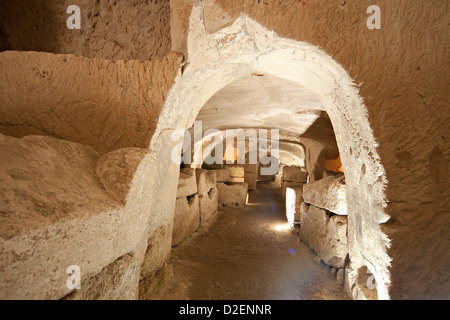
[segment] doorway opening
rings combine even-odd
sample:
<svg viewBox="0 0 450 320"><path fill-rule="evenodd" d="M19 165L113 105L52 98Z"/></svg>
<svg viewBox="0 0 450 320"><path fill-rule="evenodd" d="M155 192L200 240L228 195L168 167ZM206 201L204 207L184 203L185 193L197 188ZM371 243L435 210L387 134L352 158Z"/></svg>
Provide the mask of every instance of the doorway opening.
<svg viewBox="0 0 450 320"><path fill-rule="evenodd" d="M320 157L327 134L334 134L339 157L327 157L323 173L331 161L339 158L345 178L348 220L348 251L353 270L360 270L362 266L369 269L375 280L378 299L389 299L389 272L390 258L386 252L390 242L379 226L390 218L384 211L385 205L384 190L387 182L384 169L376 150L377 144L370 127L367 111L352 80L344 69L323 51L307 43L281 38L246 16L239 17L232 26L220 30L214 34L206 34L201 2L193 6L188 42L189 57L187 65L170 92L160 117L150 148L162 159L169 159L173 148L176 144L171 137L174 130L185 130L191 128L196 120L202 120L204 124L203 130L211 129L224 130L228 128L253 128L266 129L281 128L283 134L298 138L298 142L305 146L305 166L308 173L315 170L307 166L315 165ZM169 184L175 193L179 166L168 161L158 161L154 170L169 173L164 176L160 175L156 184L168 183L167 178L172 178ZM283 94L277 98L283 102L275 109L266 102L284 90L290 90L292 94ZM173 222L174 206L168 198L165 214L166 221ZM298 103L298 94L309 99L305 106ZM235 104L238 100L248 107L236 109ZM320 130L327 121L332 125L326 129ZM309 180L315 175L309 174Z"/></svg>

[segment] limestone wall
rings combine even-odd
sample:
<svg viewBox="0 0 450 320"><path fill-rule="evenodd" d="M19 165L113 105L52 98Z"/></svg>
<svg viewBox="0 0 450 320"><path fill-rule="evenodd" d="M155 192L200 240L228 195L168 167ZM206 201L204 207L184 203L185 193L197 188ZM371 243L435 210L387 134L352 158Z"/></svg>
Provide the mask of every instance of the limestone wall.
<svg viewBox="0 0 450 320"><path fill-rule="evenodd" d="M219 196L219 189L216 180L216 172L213 170L206 170L190 168L185 168L180 170L180 175L177 192L172 240L172 246L176 246L191 236L200 226L208 221L218 212Z"/></svg>
<svg viewBox="0 0 450 320"><path fill-rule="evenodd" d="M136 60L151 60L162 59L170 50L171 45L170 34L170 8L169 1L161 1L153 0L149 1L131 0L123 1L101 0L97 1L85 0L72 1L64 0L47 1L31 0L18 0L13 2L4 0L0 4L0 19L2 23L0 34L0 50L39 51L66 54L73 54L93 58ZM66 21L71 15L66 12L69 5L77 5L81 11L81 30L69 30L66 26Z"/></svg>
<svg viewBox="0 0 450 320"><path fill-rule="evenodd" d="M303 202L298 205L300 228L300 239L310 247L326 265L330 266L340 283L352 298L356 299L360 298L365 299L376 297L376 290L367 292L369 296L361 293L357 280L350 276L358 270L353 270L353 266L350 262L349 252L347 206L347 201L345 195L345 180L343 176L337 177L329 177L321 180L308 183L303 186L302 190L288 189L291 193L299 193Z"/></svg>
<svg viewBox="0 0 450 320"><path fill-rule="evenodd" d="M237 77L254 71L244 59L239 60L241 68L211 70L211 75L228 70L213 88L195 91L199 101L183 100L183 104L193 107L183 111L184 119L173 108L160 118L160 130L153 136L160 112L179 69L181 55L167 54L170 48L187 55L187 37L189 17L193 2L189 0L170 0L170 17L166 1L155 1L144 7L137 1L115 1L81 2L84 24L81 32L55 28L55 24L64 24L66 2L57 0L53 6L39 1L1 1L0 8L0 50L13 49L75 54L93 58L120 59L163 59L159 61L129 61L90 59L70 55L30 52L0 52L0 133L13 137L2 137L2 143L11 147L0 149L4 165L1 210L5 212L1 250L5 263L1 269L7 276L1 291L6 297L59 298L69 293L64 285L66 261L52 260L41 265L35 261L45 260L56 242L63 253L78 240L82 249L71 253L83 266L85 282L133 250L136 262L150 273L163 267L170 253L175 197L168 195L175 190L179 171L174 165L157 161L170 158L170 129L187 126L205 102L209 94ZM382 30L368 30L365 24L369 3L362 1L252 1L205 0L205 31L212 32L229 25L243 12L282 37L307 42L320 48L341 65L354 81L366 108L368 129L352 118L355 109L344 109L339 117L334 115L339 150L350 185L346 195L352 208L372 193L383 193L386 201L370 204L379 207L385 204L386 218L367 206L356 217L349 215L349 244L355 252L373 257L364 261L372 269L388 262L372 248L378 243L388 243L389 292L390 298L448 298L449 228L448 220L450 180L448 167L449 157L449 83L448 21L450 17L450 4L447 0L378 1L382 14ZM140 161L133 158L133 168L138 165L137 174L110 176L108 165L119 165L127 155L107 153L131 147L149 148L153 150ZM7 268L29 268L44 275L58 265L61 273L40 277L20 276ZM368 171L376 149L386 175ZM306 148L307 158L333 143L312 141L314 134L303 137L321 148ZM88 256L97 252L89 245L105 247L104 256L95 263ZM377 145L358 146L364 136L361 132L373 134ZM36 159L18 167L20 156L32 149ZM386 238L374 238L363 230L380 227ZM125 186L113 185L109 188L101 183L127 178ZM209 43L190 43L195 52L201 54ZM185 79L196 79L197 72L209 75L199 68L185 75ZM95 164L103 154L106 166L97 173ZM59 140L45 139L24 137L31 134L50 136ZM225 37L221 49L237 40ZM43 172L48 173L53 183L40 178ZM169 107L176 106L176 94L169 102ZM90 188L82 190L76 181L81 181ZM207 61L208 54L193 58ZM39 243L30 256L32 243ZM247 54L255 48L240 48ZM33 187L39 181L46 186ZM17 256L17 247L24 250ZM21 239L16 232L24 232ZM69 233L58 234L59 229ZM45 20L44 15L55 19Z"/></svg>
<svg viewBox="0 0 450 320"><path fill-rule="evenodd" d="M130 187L132 178L139 164L148 154L149 150L135 149L126 149L101 157L89 146L44 136L28 136L21 139L0 135L0 202L1 206L0 241L0 298L5 299L56 299L64 297L72 291L66 284L68 278L67 269L74 265L80 268L83 291L76 296L90 297L135 298L136 294L140 260L137 256L125 258L124 274L117 273L117 277L125 277L115 283L109 283L109 289L103 292L97 290L99 285L111 276L111 271L123 268L111 266L107 274L92 278L121 257L137 248L141 236L145 234L147 218L145 212L135 210L131 215L125 206L125 198ZM109 170L116 172L105 177L104 173Z"/></svg>
<svg viewBox="0 0 450 320"><path fill-rule="evenodd" d="M46 53L9 51L0 53L0 66L3 75L0 80L0 133L20 137L32 134L47 135L89 145L100 154L126 147L148 148L152 134L155 129L157 118L178 70L180 57L173 52L159 61L146 62L134 61L114 61L98 59L90 59L68 55L57 55Z"/></svg>

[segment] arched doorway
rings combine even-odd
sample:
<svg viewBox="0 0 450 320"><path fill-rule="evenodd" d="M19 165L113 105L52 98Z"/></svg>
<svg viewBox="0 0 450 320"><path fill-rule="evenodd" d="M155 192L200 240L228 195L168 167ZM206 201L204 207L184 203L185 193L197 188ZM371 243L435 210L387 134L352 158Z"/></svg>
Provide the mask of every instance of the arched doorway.
<svg viewBox="0 0 450 320"><path fill-rule="evenodd" d="M293 82L313 92L319 97L327 112L333 126L346 177L348 206L350 259L356 270L365 266L371 271L377 281L378 299L388 299L390 278L388 268L391 260L386 251L390 241L379 226L390 218L384 213L385 203L384 190L387 182L384 169L376 150L377 144L370 127L366 109L352 80L343 68L324 52L310 44L281 38L269 31L246 16L239 17L233 25L208 36L205 30L201 3L195 3L192 13L188 41L189 59L183 72L178 78L168 97L159 119L157 127L149 148L155 153L157 161L151 166L156 178L152 185L153 189L152 208L155 212L150 225L165 223L169 225L173 219L173 198L157 196L163 192L173 193L176 189L178 166L170 162L171 151L175 143L171 139L171 133L177 129L187 129L191 127L201 109L212 96L226 86L250 75L269 75Z"/></svg>

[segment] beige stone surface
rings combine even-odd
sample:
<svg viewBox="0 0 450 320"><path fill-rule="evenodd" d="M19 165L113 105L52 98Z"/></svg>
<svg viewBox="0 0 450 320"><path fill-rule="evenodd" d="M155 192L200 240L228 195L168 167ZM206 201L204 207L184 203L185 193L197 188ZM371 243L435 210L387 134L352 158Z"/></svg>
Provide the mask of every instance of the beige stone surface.
<svg viewBox="0 0 450 320"><path fill-rule="evenodd" d="M231 206L236 205L241 206L245 206L246 204L248 189L248 184L244 182L245 183L218 183L217 186L219 193L219 205L226 206Z"/></svg>
<svg viewBox="0 0 450 320"><path fill-rule="evenodd" d="M58 55L40 52L20 52L8 51L0 53L0 69L3 75L0 79L0 133L18 137L34 134L51 136L89 145L102 155L111 151L128 147L148 148L151 137L155 129L158 116L171 86L178 71L180 56L175 53L170 53L161 60L149 61L134 61L91 59L70 55Z"/></svg>
<svg viewBox="0 0 450 320"><path fill-rule="evenodd" d="M319 254L321 246L321 241L326 241L327 235L327 223L329 218L325 210L313 206L309 206L307 211L302 211L301 220L300 239L304 242L313 250Z"/></svg>
<svg viewBox="0 0 450 320"><path fill-rule="evenodd" d="M196 169L197 184L198 188L198 192L199 196L203 196L207 195L210 191L211 189L215 188L217 183L216 178L216 172L211 170Z"/></svg>
<svg viewBox="0 0 450 320"><path fill-rule="evenodd" d="M173 229L173 235L172 246L176 246L189 237L194 232L197 230L200 224L200 216L199 197L197 193L195 195L187 197L178 198L176 201L175 213Z"/></svg>
<svg viewBox="0 0 450 320"><path fill-rule="evenodd" d="M174 285L174 279L173 268L172 264L165 264L163 267L150 274L148 274L140 280L139 285L139 300L161 300L169 289Z"/></svg>
<svg viewBox="0 0 450 320"><path fill-rule="evenodd" d="M302 216L305 214L307 214L309 209L310 205L309 205L304 202L303 201L300 205L300 224L302 221Z"/></svg>
<svg viewBox="0 0 450 320"><path fill-rule="evenodd" d="M138 166L142 160L149 151L144 149L134 148L126 148L111 152L103 156L97 161L96 172L102 186L113 198L122 203L125 204L127 195L135 172L136 172Z"/></svg>
<svg viewBox="0 0 450 320"><path fill-rule="evenodd" d="M327 264L340 268L344 267L348 258L348 239L347 232L348 224L346 216L333 215L330 219L327 226L327 234L326 243L323 244L321 255L322 260Z"/></svg>
<svg viewBox="0 0 450 320"><path fill-rule="evenodd" d="M324 263L337 268L344 268L348 254L347 219L345 216L331 215L327 211L314 206L310 206L307 212L302 212L301 218L300 239L304 242L309 245L311 249L315 251Z"/></svg>
<svg viewBox="0 0 450 320"><path fill-rule="evenodd" d="M198 193L197 178L196 173L196 169L190 168L183 168L185 169L181 169L180 174L176 198L184 198Z"/></svg>
<svg viewBox="0 0 450 320"><path fill-rule="evenodd" d="M317 207L325 209L333 213L341 215L347 215L347 198L345 180L344 176L330 176L317 181L303 185L303 193L304 201Z"/></svg>
<svg viewBox="0 0 450 320"><path fill-rule="evenodd" d="M145 255L143 261L141 265L141 273L142 277L146 277L152 274L163 267L168 261L170 257L170 253L172 245L173 231L173 221L172 224L159 226L151 234L147 241L147 245ZM166 240L170 239L170 241Z"/></svg>
<svg viewBox="0 0 450 320"><path fill-rule="evenodd" d="M219 191L217 187L213 187L207 194L199 197L200 217L200 222L202 223L207 221L211 219L218 211Z"/></svg>
<svg viewBox="0 0 450 320"><path fill-rule="evenodd" d="M189 63L167 102L167 112L162 115L151 148L157 155L151 160L170 159L165 151L171 148L164 130L190 127L202 107L217 92L231 84L220 96L235 96L239 89L255 88L259 84L272 93L279 78L290 93L299 83L303 93L306 86L319 96L331 122L321 114L308 114L319 118L312 124L310 120L292 128L312 126L300 137L307 147L308 171L313 178L317 158L325 145L336 147L321 131L335 132L347 181L349 245L356 268L369 263L380 281L380 298L411 298L448 297L449 231L449 146L448 79L449 71L447 41L450 13L448 1L397 1L381 0L382 30L368 30L365 26L367 2L332 2L324 0L299 2L205 0L204 28L191 29ZM0 67L3 76L0 80L0 132L20 137L29 134L43 134L79 142L91 146L100 154L127 147L147 147L167 91L179 65L168 61L153 69L154 63L134 61L108 61L38 53L5 52L0 54ZM168 195L175 192L178 174L169 164L152 164L147 155L133 180L127 214L141 215L151 211L151 218L140 220L152 235L160 224L170 228L175 200ZM9 48L5 41L19 41L22 37L24 44L37 43L39 51L44 40L56 44L54 28L49 28L47 19L35 19L55 10L42 2L38 7L22 1L2 1L1 9L13 6L14 11L0 9L1 21L19 20L24 23L8 25L9 36L0 35L0 48ZM114 4L111 10L99 10L97 20L99 32L112 17L125 16L111 23L111 31L102 38L80 39L99 43L101 57L119 56L121 43L113 44L119 26L130 25L129 17L142 17L131 22L132 26L157 24L167 19L167 2L161 4L161 17L155 17L155 6L127 8L132 2ZM187 54L187 38L190 10L194 2L190 0L171 1L172 47ZM227 25L243 13L266 27L268 33L247 19L239 19L235 25L212 36L207 34ZM92 201L80 197L75 203L91 210ZM141 54L153 57L163 51L145 49ZM283 108L287 112L272 119L289 119L291 108ZM130 42L153 45L153 36L143 41L137 39ZM157 33L168 25L163 23L154 29ZM282 127L287 121L276 121L275 125ZM68 209L55 211L61 216ZM70 35L79 39L80 31ZM66 196L58 191L54 197ZM78 46L81 53L87 46Z"/></svg>
<svg viewBox="0 0 450 320"><path fill-rule="evenodd" d="M47 227L52 224L98 213L105 211L119 209L121 206L119 201L111 197L101 186L96 175L96 167L99 155L90 147L79 144L43 136L29 136L19 139L0 134L0 175L1 231L1 237L5 240L22 235L38 227Z"/></svg>
<svg viewBox="0 0 450 320"><path fill-rule="evenodd" d="M170 50L171 45L170 36L170 8L169 1L162 1L152 0L148 1L132 0L122 1L104 0L100 1L80 0L75 2L61 1L48 2L36 0L19 0L14 2L4 1L0 2L0 20L3 21L2 32L6 38L3 44L5 48L12 50L33 51L41 51L66 54L73 54L93 58L136 60L151 60L163 58ZM66 14L67 7L73 4L79 5L81 12L81 30L69 30L66 26L66 21L71 14ZM22 23L16 23L19 19Z"/></svg>
<svg viewBox="0 0 450 320"><path fill-rule="evenodd" d="M284 166L283 168L282 175L284 180L287 181L297 182L306 183L307 181L307 173L305 169L299 166Z"/></svg>
<svg viewBox="0 0 450 320"><path fill-rule="evenodd" d="M216 173L216 179L218 183L221 182L231 182L231 174L229 170L228 170L222 169L224 170L214 170Z"/></svg>
<svg viewBox="0 0 450 320"><path fill-rule="evenodd" d="M101 272L83 281L80 290L75 290L63 299L66 300L136 300L139 280L140 276L139 270L139 266L131 255L125 255L104 268Z"/></svg>
<svg viewBox="0 0 450 320"><path fill-rule="evenodd" d="M0 296L4 299L58 299L67 295L70 291L66 286L67 275L66 271L69 266L78 265L81 270L82 281L98 273L106 266L135 248L139 239L146 229L144 212L135 210L133 215L102 188L96 174L96 167L99 156L91 147L71 142L43 136L28 136L21 139L0 135L1 171L0 176L2 192L0 198L1 209L0 268L2 275L0 282Z"/></svg>

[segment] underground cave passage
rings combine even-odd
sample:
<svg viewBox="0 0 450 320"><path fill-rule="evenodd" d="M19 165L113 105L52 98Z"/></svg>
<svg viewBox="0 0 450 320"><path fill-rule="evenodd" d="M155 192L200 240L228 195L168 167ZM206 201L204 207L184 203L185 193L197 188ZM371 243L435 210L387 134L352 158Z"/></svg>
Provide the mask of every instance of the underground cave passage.
<svg viewBox="0 0 450 320"><path fill-rule="evenodd" d="M252 299L449 299L449 198L448 90L449 74L447 35L450 10L448 1L380 1L375 16L363 1L328 1L126 0L79 0L72 14L64 1L0 1L0 237L0 298L5 299ZM78 19L75 29L67 27L70 19Z"/></svg>
<svg viewBox="0 0 450 320"><path fill-rule="evenodd" d="M173 229L172 256L169 273L173 272L175 284L166 279L167 290L164 299L349 299L349 292L344 291L344 281L349 279L349 269L345 180L332 124L319 98L309 90L289 81L269 75L248 75L231 83L213 95L200 110L191 128L178 135L178 148L174 149L181 154L180 169Z"/></svg>

